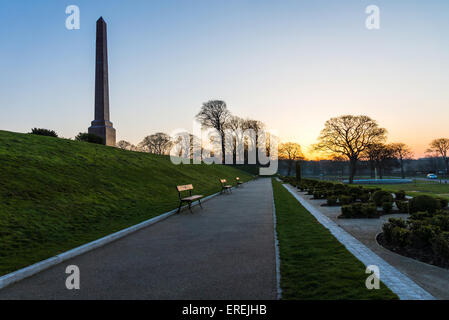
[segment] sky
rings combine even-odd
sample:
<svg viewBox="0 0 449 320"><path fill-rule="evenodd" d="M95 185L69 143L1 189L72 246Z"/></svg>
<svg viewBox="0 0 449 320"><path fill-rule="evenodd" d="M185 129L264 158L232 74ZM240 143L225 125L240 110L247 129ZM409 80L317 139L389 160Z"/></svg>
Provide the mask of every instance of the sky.
<svg viewBox="0 0 449 320"><path fill-rule="evenodd" d="M367 114L389 131L389 142L404 142L411 146L418 157L423 156L431 139L449 136L449 40L449 1L379 0L305 0L225 0L156 1L142 0L0 0L0 130L28 132L34 127L53 129L62 137L72 138L80 132L86 132L94 115L95 22L102 15L108 25L109 74L111 120L117 130L117 140L128 140L136 145L144 136L160 131L169 133L180 127L191 131L193 121L203 102L214 99L225 100L232 114L262 120L269 128L277 131L282 141L300 142L306 154L309 146L315 142L327 119L344 114ZM366 9L370 4L380 7L380 30L370 30L365 27ZM80 10L80 30L66 30L66 10L68 5L77 5Z"/></svg>

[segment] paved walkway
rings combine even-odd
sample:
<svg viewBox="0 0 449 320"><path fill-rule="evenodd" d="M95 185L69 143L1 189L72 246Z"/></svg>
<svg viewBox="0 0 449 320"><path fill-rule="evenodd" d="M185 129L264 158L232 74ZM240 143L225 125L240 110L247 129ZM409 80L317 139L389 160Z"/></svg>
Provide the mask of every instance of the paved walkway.
<svg viewBox="0 0 449 320"><path fill-rule="evenodd" d="M449 283L449 271L444 269L422 263L418 261L405 257L401 256L383 248L375 242L375 237L381 230L383 224L389 217L396 216L405 216L403 215L396 215L384 216L379 219L338 219L337 217L341 212L340 207L320 207L326 200L311 200L312 197L298 191L289 185L284 185L302 204L308 210L350 251L360 260L366 265L377 265L380 269L380 277L383 282L402 299L423 299L427 300L436 298L443 299L447 299L447 287Z"/></svg>
<svg viewBox="0 0 449 320"><path fill-rule="evenodd" d="M103 247L74 258L6 288L0 291L0 299L195 299L276 299L276 281L272 194L271 179L259 179L234 190L231 195L220 195L204 203L204 210L194 206L194 215L187 211L144 229ZM76 265L80 268L81 278L81 290L68 290L65 286L66 277L65 270L68 265Z"/></svg>

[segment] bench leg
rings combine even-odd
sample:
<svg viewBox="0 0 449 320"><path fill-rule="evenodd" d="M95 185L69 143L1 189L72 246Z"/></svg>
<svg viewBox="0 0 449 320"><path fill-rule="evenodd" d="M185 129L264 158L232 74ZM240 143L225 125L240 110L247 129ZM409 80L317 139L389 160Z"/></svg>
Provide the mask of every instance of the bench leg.
<svg viewBox="0 0 449 320"><path fill-rule="evenodd" d="M203 209L200 198L198 201L199 201L199 206L200 204L201 209Z"/></svg>
<svg viewBox="0 0 449 320"><path fill-rule="evenodd" d="M176 213L180 213L180 212L182 205L182 201L181 201L178 209Z"/></svg>
<svg viewBox="0 0 449 320"><path fill-rule="evenodd" d="M192 202L190 201L188 205L189 205L189 209L192 214L193 212L191 208L191 206Z"/></svg>

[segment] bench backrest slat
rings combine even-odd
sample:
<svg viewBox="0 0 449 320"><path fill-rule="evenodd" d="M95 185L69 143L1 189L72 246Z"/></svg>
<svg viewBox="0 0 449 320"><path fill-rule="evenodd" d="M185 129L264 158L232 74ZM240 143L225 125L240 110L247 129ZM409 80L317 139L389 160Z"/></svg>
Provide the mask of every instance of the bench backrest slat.
<svg viewBox="0 0 449 320"><path fill-rule="evenodd" d="M183 185L177 186L178 193L179 192L193 190L193 185L191 184L187 185Z"/></svg>

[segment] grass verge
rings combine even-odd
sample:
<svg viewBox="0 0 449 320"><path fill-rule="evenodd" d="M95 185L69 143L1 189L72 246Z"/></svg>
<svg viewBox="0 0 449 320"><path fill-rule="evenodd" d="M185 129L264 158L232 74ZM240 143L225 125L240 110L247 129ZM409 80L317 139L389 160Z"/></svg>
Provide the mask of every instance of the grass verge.
<svg viewBox="0 0 449 320"><path fill-rule="evenodd" d="M239 176L242 181L248 181L253 176L230 166L214 165L173 165L168 157L121 150L115 148L63 139L0 131L0 276L120 230L176 208L179 202L175 186L183 184L194 184L196 194L210 195L222 189L218 178L225 178L230 183L235 184L235 177Z"/></svg>
<svg viewBox="0 0 449 320"><path fill-rule="evenodd" d="M283 187L281 182L272 179L277 221L277 230L280 250L281 270L281 286L283 293L283 299L292 300L317 300L356 299L360 300L371 299L397 299L396 295L382 283L379 290L368 290L364 284L369 274L365 273L366 267L356 258L325 228Z"/></svg>
<svg viewBox="0 0 449 320"><path fill-rule="evenodd" d="M443 198L449 200L449 184L441 184L437 182L417 180L412 183L391 185L379 184L362 185L367 188L373 187L377 187L387 191L395 192L401 190L405 190L406 194L412 196L423 195L427 195L435 197Z"/></svg>

